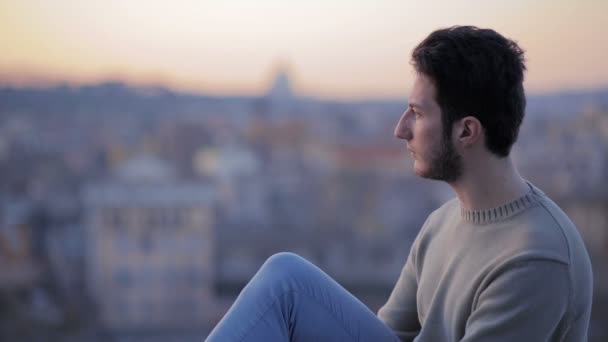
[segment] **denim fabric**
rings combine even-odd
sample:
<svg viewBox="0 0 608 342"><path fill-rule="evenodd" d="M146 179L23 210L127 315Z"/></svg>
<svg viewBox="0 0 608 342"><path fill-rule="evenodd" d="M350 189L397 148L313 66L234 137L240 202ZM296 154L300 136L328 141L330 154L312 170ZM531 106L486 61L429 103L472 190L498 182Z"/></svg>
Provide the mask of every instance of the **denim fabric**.
<svg viewBox="0 0 608 342"><path fill-rule="evenodd" d="M278 253L269 258L242 291L233 305L206 340L210 342L223 341L362 341L395 341L399 340L393 331L389 328L371 311L362 303L317 267L306 260L292 253Z"/></svg>

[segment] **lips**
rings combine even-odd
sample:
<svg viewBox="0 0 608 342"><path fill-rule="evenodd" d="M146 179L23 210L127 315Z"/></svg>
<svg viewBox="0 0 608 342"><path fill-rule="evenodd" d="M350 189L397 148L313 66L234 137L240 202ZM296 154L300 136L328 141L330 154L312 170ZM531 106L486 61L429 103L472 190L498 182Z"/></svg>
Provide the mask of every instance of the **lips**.
<svg viewBox="0 0 608 342"><path fill-rule="evenodd" d="M415 153L411 151L410 152L410 156L414 159L415 159Z"/></svg>
<svg viewBox="0 0 608 342"><path fill-rule="evenodd" d="M411 149L408 147L405 148L409 151L411 157L414 158L415 158L415 152Z"/></svg>

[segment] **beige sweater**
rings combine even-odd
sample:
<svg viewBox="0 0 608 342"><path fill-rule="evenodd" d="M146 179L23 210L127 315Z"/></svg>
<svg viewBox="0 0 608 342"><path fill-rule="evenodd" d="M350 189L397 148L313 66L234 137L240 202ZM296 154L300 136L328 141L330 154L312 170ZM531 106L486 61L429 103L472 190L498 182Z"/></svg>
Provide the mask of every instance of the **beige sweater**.
<svg viewBox="0 0 608 342"><path fill-rule="evenodd" d="M592 275L591 264L584 244L576 228L559 207L537 188L530 184L531 191L522 198L494 209L482 211L469 211L462 209L455 198L430 215L413 244L407 261L387 303L379 311L377 315L405 341L586 341L592 301Z"/></svg>

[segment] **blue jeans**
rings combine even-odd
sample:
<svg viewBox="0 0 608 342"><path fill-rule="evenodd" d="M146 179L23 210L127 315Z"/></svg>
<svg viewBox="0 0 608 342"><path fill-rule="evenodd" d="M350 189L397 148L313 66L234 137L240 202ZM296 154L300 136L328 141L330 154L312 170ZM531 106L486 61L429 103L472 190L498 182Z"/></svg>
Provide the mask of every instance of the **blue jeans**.
<svg viewBox="0 0 608 342"><path fill-rule="evenodd" d="M206 341L324 341L399 341L398 337L370 310L345 289L318 268L306 260L292 253L278 253L269 258L242 291L233 305L207 338Z"/></svg>

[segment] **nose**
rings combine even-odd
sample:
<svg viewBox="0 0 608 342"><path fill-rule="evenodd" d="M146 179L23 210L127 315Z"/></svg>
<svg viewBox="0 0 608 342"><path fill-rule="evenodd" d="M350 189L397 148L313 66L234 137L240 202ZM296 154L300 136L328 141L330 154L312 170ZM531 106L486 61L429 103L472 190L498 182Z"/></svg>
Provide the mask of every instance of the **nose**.
<svg viewBox="0 0 608 342"><path fill-rule="evenodd" d="M400 139L409 140L407 141L411 140L412 136L411 130L409 126L409 109L402 114L402 115L395 128L394 135L396 137Z"/></svg>

